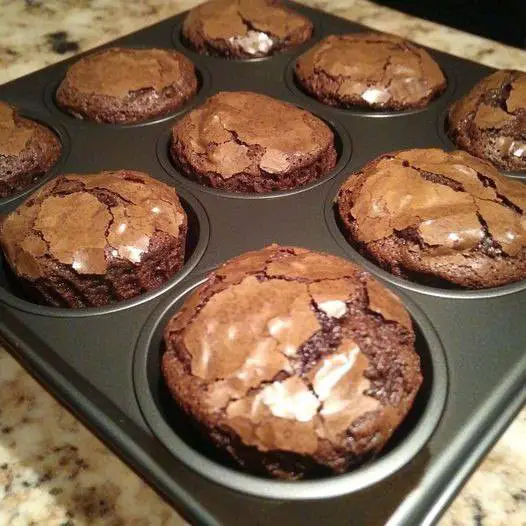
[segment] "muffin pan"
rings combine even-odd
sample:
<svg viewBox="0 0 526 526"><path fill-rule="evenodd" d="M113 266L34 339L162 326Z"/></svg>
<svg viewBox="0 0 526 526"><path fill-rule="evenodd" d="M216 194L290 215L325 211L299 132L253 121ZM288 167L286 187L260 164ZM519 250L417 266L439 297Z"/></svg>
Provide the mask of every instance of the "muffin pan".
<svg viewBox="0 0 526 526"><path fill-rule="evenodd" d="M36 305L21 297L3 260L0 264L0 337L18 360L50 391L155 488L193 524L385 524L429 524L436 520L464 481L524 403L526 374L526 332L521 309L526 308L525 282L476 292L425 287L390 275L359 255L344 239L334 214L333 198L348 174L383 152L414 147L454 148L443 132L445 109L491 70L484 66L429 50L448 78L448 89L425 109L402 112L372 112L331 108L313 100L298 88L291 73L298 55L327 34L367 30L361 26L294 3L294 8L308 16L316 26L312 40L296 49L264 59L232 60L201 56L189 50L180 40L182 14L112 43L122 46L178 48L194 62L200 73L201 85L197 96L176 113L160 119L134 125L97 124L74 119L56 107L53 93L73 58L0 87L0 98L18 107L21 114L47 124L61 137L63 152L58 164L36 187L60 172L86 173L123 168L141 170L176 187L189 217L188 258L182 270L160 289L128 301L97 309L66 310ZM245 251L260 248L273 242L322 250L358 262L400 294L415 322L418 350L423 362L424 384L408 417L378 458L345 475L294 482L283 482L246 475L194 436L163 385L158 367L162 326L188 293L213 267ZM171 163L167 149L170 128L179 117L220 90L253 90L295 104L324 119L335 132L339 158L335 170L315 183L296 190L260 195L234 194L201 186L182 177ZM29 194L30 190L0 201L0 214L10 212Z"/></svg>

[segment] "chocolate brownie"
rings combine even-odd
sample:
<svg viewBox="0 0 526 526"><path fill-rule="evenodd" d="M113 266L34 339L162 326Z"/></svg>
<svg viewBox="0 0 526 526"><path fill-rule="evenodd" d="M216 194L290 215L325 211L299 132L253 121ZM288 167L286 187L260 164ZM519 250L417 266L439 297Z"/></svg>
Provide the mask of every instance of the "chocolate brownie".
<svg viewBox="0 0 526 526"><path fill-rule="evenodd" d="M172 50L161 49L110 48L83 57L69 68L56 93L56 101L61 108L78 118L99 122L127 124L165 115L178 109L197 92L198 84L194 65L182 54Z"/></svg>
<svg viewBox="0 0 526 526"><path fill-rule="evenodd" d="M259 94L248 92L221 92L208 99L203 105L190 112L173 127L170 149L175 164L186 176L208 186L236 192L240 191L260 193L294 188L314 181L325 175L333 169L338 158L334 143L334 134L325 123L310 113L287 103Z"/></svg>
<svg viewBox="0 0 526 526"><path fill-rule="evenodd" d="M380 451L411 408L422 379L411 318L398 298L361 268L341 258L304 249L273 245L260 251L250 252L229 261L212 273L204 284L194 291L166 326L164 335L165 351L162 357L162 371L169 390L177 402L193 420L201 433L248 471L288 479L341 473L371 458Z"/></svg>
<svg viewBox="0 0 526 526"><path fill-rule="evenodd" d="M0 198L6 197L25 189L49 171L60 157L61 145L57 136L48 128L34 121L21 117L16 110L0 100Z"/></svg>
<svg viewBox="0 0 526 526"><path fill-rule="evenodd" d="M180 269L184 261L187 226L186 215L173 188L140 172L121 170L88 175L69 174L60 176L45 185L5 219L0 228L0 242L8 263L26 293L37 302L59 307L76 307L99 306L130 298L159 287Z"/></svg>
<svg viewBox="0 0 526 526"><path fill-rule="evenodd" d="M305 42L312 36L313 26L309 19L282 5L277 0L211 0L196 7L190 11L183 24L183 35L192 47L200 53L235 58L250 58L267 56Z"/></svg>
<svg viewBox="0 0 526 526"><path fill-rule="evenodd" d="M448 152L437 149L412 149L382 155L352 174L340 190L337 199L338 212L348 239L373 261L394 274L421 283L439 286L479 289L507 284L526 278L526 185L502 176L493 166L462 151Z"/></svg>
<svg viewBox="0 0 526 526"><path fill-rule="evenodd" d="M503 170L526 172L526 73L511 70L498 71L479 81L467 95L451 106L448 117L448 135L461 148L476 156L487 160Z"/></svg>
<svg viewBox="0 0 526 526"><path fill-rule="evenodd" d="M296 78L306 91L325 104L347 108L354 106L367 107L376 110L402 110L425 107L433 99L446 89L446 80L440 68L425 50L399 37L383 34L366 32L343 35L332 35L322 40L298 59L295 70Z"/></svg>

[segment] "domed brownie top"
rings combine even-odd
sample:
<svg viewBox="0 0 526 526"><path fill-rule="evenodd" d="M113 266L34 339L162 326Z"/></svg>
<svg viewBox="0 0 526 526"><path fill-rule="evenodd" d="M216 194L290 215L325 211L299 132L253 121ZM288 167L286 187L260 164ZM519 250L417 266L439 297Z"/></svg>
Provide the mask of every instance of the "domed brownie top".
<svg viewBox="0 0 526 526"><path fill-rule="evenodd" d="M202 420L233 430L246 445L254 446L262 451L281 450L313 455L326 441L346 447L348 429L358 429L365 420L373 420L387 438L410 406L421 381L418 355L414 351L411 318L397 297L360 268L340 258L303 249L272 245L262 250L245 254L231 260L214 272L207 282L195 291L168 324L165 331L166 352L163 358L163 369L169 385L175 390L197 390L183 403L187 406L201 393L196 410Z"/></svg>
<svg viewBox="0 0 526 526"><path fill-rule="evenodd" d="M104 274L110 262L120 260L138 263L148 251L151 238L157 230L176 237L180 229L186 222L186 216L174 189L140 172L122 170L89 175L68 174L60 176L45 185L5 219L0 230L0 241L10 264L19 275L34 281L47 273L43 264L51 259L59 263L70 266L79 274Z"/></svg>

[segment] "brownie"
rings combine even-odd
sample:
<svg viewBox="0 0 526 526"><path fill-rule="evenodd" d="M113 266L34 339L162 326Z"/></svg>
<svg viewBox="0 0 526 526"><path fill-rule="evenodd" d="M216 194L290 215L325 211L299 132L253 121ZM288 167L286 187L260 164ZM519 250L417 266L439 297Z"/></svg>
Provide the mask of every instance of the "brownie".
<svg viewBox="0 0 526 526"><path fill-rule="evenodd" d="M178 109L197 92L198 84L195 68L191 61L179 52L167 49L140 49L115 47L106 49L83 57L70 67L56 94L56 101L61 108L78 118L99 122L128 124L162 116Z"/></svg>
<svg viewBox="0 0 526 526"><path fill-rule="evenodd" d="M221 92L211 97L201 106L190 112L173 126L170 149L172 158L178 168L188 177L210 187L238 192L242 191L259 193L296 188L319 179L333 169L337 161L333 132L325 123L310 113L297 107L261 94L246 92Z"/></svg>
<svg viewBox="0 0 526 526"><path fill-rule="evenodd" d="M51 130L37 122L21 117L16 110L4 102L0 101L0 199L25 189L48 172L59 159L61 151L61 145L59 139Z"/></svg>
<svg viewBox="0 0 526 526"><path fill-rule="evenodd" d="M60 307L77 307L100 306L130 298L159 287L175 274L183 265L187 230L187 218L174 189L138 171L121 170L88 175L69 174L60 176L45 185L7 217L0 226L0 242L10 267L24 292L35 302Z"/></svg>
<svg viewBox="0 0 526 526"><path fill-rule="evenodd" d="M231 58L251 58L268 56L305 42L312 36L313 26L309 19L286 7L276 0L214 0L204 3L191 10L184 21L182 31L184 37L193 48L200 53Z"/></svg>
<svg viewBox="0 0 526 526"><path fill-rule="evenodd" d="M508 171L526 172L526 73L512 70L500 70L480 80L467 95L452 105L448 115L448 134L457 146L480 158L490 161L500 169Z"/></svg>
<svg viewBox="0 0 526 526"><path fill-rule="evenodd" d="M206 281L190 295L165 327L162 372L170 392L203 436L247 471L284 479L295 479L341 473L374 457L384 446L410 409L422 381L419 355L415 351L415 337L410 316L398 298L361 268L341 258L304 249L272 245L262 250L246 253L227 262L211 274Z"/></svg>
<svg viewBox="0 0 526 526"><path fill-rule="evenodd" d="M364 32L344 35L331 35L321 41L309 50L298 59L295 70L296 78L303 88L316 99L328 105L349 108L355 106L365 107L376 110L403 110L425 107L433 99L446 89L446 79L440 68L427 52L414 44L396 36L377 33Z"/></svg>
<svg viewBox="0 0 526 526"><path fill-rule="evenodd" d="M447 152L437 149L412 149L381 155L350 176L340 190L337 199L337 209L348 240L359 248L364 255L395 275L433 286L475 289L497 286L526 279L526 185L503 176L490 164L462 151Z"/></svg>

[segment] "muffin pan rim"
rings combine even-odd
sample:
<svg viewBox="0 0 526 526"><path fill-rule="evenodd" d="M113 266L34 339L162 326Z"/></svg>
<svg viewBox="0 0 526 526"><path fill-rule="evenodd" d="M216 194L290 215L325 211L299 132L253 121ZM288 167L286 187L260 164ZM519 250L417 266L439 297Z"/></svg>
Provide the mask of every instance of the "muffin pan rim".
<svg viewBox="0 0 526 526"><path fill-rule="evenodd" d="M128 299L112 303L99 307L68 308L45 305L41 305L13 294L0 283L0 305L3 303L25 312L57 318L83 318L103 315L133 308L165 294L179 284L192 272L202 259L207 250L210 237L210 225L208 215L204 206L193 194L185 189L175 188L184 210L188 206L195 215L199 226L199 233L196 245L190 257L186 259L180 270L158 288ZM5 256L0 253L0 269L4 266L8 267Z"/></svg>
<svg viewBox="0 0 526 526"><path fill-rule="evenodd" d="M353 148L352 137L342 124L331 116L330 120L313 111L307 106L272 97L279 101L294 105L298 108L307 111L325 123L331 130L336 138L334 142L337 152L337 163L331 171L316 180L309 183L292 189L258 193L254 192L234 192L212 187L193 180L184 175L175 165L169 151L172 128L178 119L175 119L171 126L163 130L157 139L156 152L158 161L166 173L173 179L182 185L187 186L190 191L202 191L218 197L248 200L253 199L263 199L282 198L296 195L306 191L312 190L332 180L345 169L353 155ZM179 118L185 116L180 114ZM194 107L190 111L198 108Z"/></svg>
<svg viewBox="0 0 526 526"><path fill-rule="evenodd" d="M195 288L206 281L207 272L187 281L184 288L174 291L155 307L142 327L133 354L133 383L135 396L144 419L153 434L174 457L202 476L231 490L239 491L248 495L276 500L283 499L292 500L332 498L356 492L377 483L399 471L423 449L439 424L445 409L449 390L449 372L445 350L433 325L425 313L415 302L399 291L388 285L386 286L398 294L426 344L426 351L432 372L432 381L426 406L412 429L393 449L375 459L343 474L330 476L315 480L283 481L261 477L224 466L208 458L186 443L169 424L155 402L151 389L148 371L151 354L161 349L152 349L152 340L158 331L162 331L167 317L175 311ZM389 450L390 439L385 446ZM159 369L159 378L164 381Z"/></svg>

